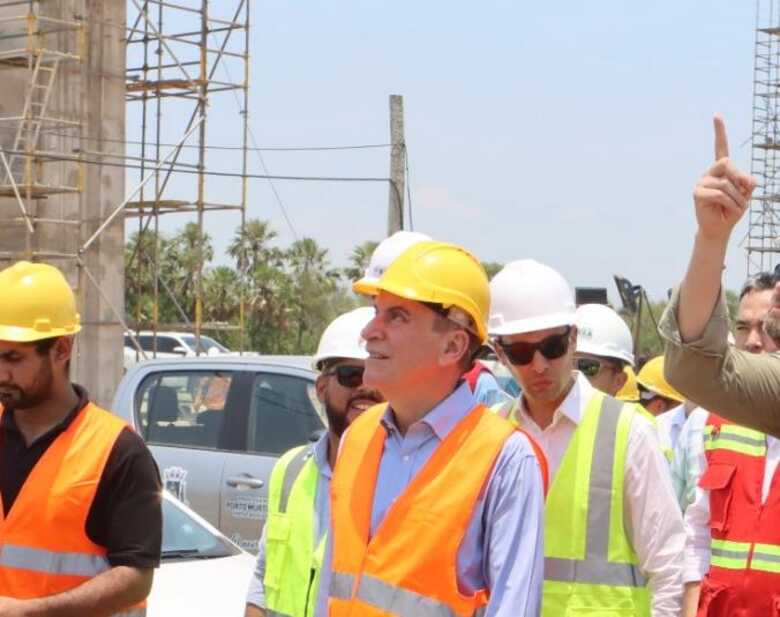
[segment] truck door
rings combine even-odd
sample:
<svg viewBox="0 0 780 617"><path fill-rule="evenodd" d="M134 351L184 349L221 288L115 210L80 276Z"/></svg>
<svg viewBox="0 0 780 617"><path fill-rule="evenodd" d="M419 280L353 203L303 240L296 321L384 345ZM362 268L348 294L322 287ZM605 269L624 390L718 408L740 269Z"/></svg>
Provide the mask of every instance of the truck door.
<svg viewBox="0 0 780 617"><path fill-rule="evenodd" d="M272 468L280 456L292 447L307 443L325 428L315 408L316 395L312 378L296 374L293 369L286 372L275 372L271 367L261 372L253 372L243 417L233 429L240 440L240 450L226 455L223 471L220 530L246 550L255 551L267 513L268 485Z"/></svg>
<svg viewBox="0 0 780 617"><path fill-rule="evenodd" d="M157 462L165 489L191 507L215 526L219 526L220 486L226 451L221 447L225 423L225 404L238 372L216 369L163 369L149 374L141 384L136 397L136 415L139 427Z"/></svg>

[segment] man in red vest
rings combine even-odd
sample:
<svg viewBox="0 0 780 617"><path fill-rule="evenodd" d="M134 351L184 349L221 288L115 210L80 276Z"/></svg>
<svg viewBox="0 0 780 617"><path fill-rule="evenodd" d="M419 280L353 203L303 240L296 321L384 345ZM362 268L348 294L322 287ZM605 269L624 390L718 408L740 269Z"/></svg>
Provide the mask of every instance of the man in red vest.
<svg viewBox="0 0 780 617"><path fill-rule="evenodd" d="M20 262L0 272L0 422L0 613L3 617L145 615L145 600L151 588L154 568L159 564L161 539L161 486L155 461L139 436L117 417L91 403L85 390L70 382L68 372L74 336L81 328L73 294L61 272L50 265Z"/></svg>
<svg viewBox="0 0 780 617"><path fill-rule="evenodd" d="M703 454L688 453L692 468L697 467L701 474L693 503L685 511L687 537L684 579L687 584L683 617L703 616L722 617L734 615L774 615L780 605L780 478L776 471L780 460L780 439L731 423L713 414L709 414L704 429L704 442L696 444ZM772 305L773 288L778 278L766 271L749 279L742 288L736 320L736 348L755 354L776 352L777 346L764 332L764 320Z"/></svg>

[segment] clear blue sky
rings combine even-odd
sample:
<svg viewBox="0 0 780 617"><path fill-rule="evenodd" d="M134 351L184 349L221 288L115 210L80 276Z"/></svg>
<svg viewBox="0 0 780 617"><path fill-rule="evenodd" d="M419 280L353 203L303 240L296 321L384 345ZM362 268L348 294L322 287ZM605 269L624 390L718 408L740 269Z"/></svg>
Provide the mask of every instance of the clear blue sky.
<svg viewBox="0 0 780 617"><path fill-rule="evenodd" d="M750 146L739 146L750 137L755 3L722 0L640 3L615 0L523 3L515 2L297 2L253 0L251 123L260 145L310 145L384 143L388 141L388 94L404 95L415 229L465 245L487 262L532 257L558 268L573 285L607 286L615 298L612 274L618 273L646 286L652 298L660 298L684 273L695 227L691 197L693 184L712 159L712 113L724 113L736 161L749 167ZM298 236L310 236L329 249L332 262L341 266L356 243L385 236L388 185L275 183ZM266 164L273 174L388 176L389 152L383 149L337 153L264 153ZM253 180L250 186L249 216L269 219L278 231L281 246L294 239L265 180ZM228 96L212 108L208 134L212 143L238 144L234 128L235 102ZM726 285L737 288L746 273L746 256L735 240L729 254ZM216 215L207 228L222 251L238 218ZM210 168L237 171L237 160L221 153L209 156ZM230 182L210 181L212 198L235 194ZM166 123L167 138L176 141L181 129L174 120ZM169 216L163 227L178 228L186 219ZM250 155L250 171L262 173L256 156ZM131 126L138 115L129 111Z"/></svg>

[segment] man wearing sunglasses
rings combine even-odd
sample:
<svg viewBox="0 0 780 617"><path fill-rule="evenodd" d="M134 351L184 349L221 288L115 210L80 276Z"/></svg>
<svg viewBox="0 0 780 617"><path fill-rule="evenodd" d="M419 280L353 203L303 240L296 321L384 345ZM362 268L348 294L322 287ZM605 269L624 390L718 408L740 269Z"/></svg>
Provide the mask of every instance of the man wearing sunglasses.
<svg viewBox="0 0 780 617"><path fill-rule="evenodd" d="M367 411L352 424L344 436L332 484L333 536L329 616L392 615L401 617L484 614L488 617L536 617L539 613L543 564L542 544L543 472L529 439L476 401L463 376L485 338L490 298L487 275L477 259L459 246L438 242L420 242L403 252L375 282L356 282L354 290L373 297L375 316L362 332L367 340L366 383L384 392L389 405Z"/></svg>
<svg viewBox="0 0 780 617"><path fill-rule="evenodd" d="M277 615L292 617L324 617L327 613L327 573L319 580L330 516L329 487L340 438L351 422L368 408L384 400L378 392L363 385L363 374L367 353L361 331L374 315L373 308L363 307L344 314L334 320L324 331L311 365L320 372L316 382L316 392L328 418L328 430L314 445L295 448L281 457L272 472L269 487L268 517L260 544L256 566L247 598L245 617L261 617Z"/></svg>
<svg viewBox="0 0 780 617"><path fill-rule="evenodd" d="M615 398L627 382L628 376L624 369L628 366L634 368L633 338L627 325L617 312L603 304L585 304L577 307L575 319L578 334L575 356L576 367L590 382L593 387Z"/></svg>
<svg viewBox="0 0 780 617"><path fill-rule="evenodd" d="M585 614L622 613L641 616L670 617L680 614L684 527L653 425L634 404L625 404L595 389L582 374L572 369L578 336L573 290L558 272L531 259L509 263L491 281L492 304L489 329L498 355L522 386L522 397L506 412L509 418L527 430L540 444L549 459L552 480L545 508L545 574L542 615L549 617L569 614L573 608Z"/></svg>

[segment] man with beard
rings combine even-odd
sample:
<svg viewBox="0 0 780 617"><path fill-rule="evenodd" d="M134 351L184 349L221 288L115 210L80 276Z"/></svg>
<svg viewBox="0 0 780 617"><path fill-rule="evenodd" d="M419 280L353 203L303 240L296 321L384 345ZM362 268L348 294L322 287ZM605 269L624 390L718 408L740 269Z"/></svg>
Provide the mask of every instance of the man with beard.
<svg viewBox="0 0 780 617"><path fill-rule="evenodd" d="M0 521L0 616L145 615L145 599L151 588L154 568L159 564L161 539L161 487L156 464L142 440L120 419L90 402L85 389L70 382L68 372L75 334L81 329L73 293L61 273L50 265L20 262L0 272L0 418Z"/></svg>
<svg viewBox="0 0 780 617"><path fill-rule="evenodd" d="M312 446L300 446L283 455L272 472L269 487L268 516L260 544L256 566L248 594L245 617L281 615L288 617L325 617L328 582L325 572L320 585L320 573L330 515L329 487L341 436L352 421L366 409L384 400L378 392L363 386L362 377L367 354L361 332L375 314L371 308L363 307L339 316L324 330L312 366L320 372L316 384L317 395L325 410L328 421L328 431Z"/></svg>

